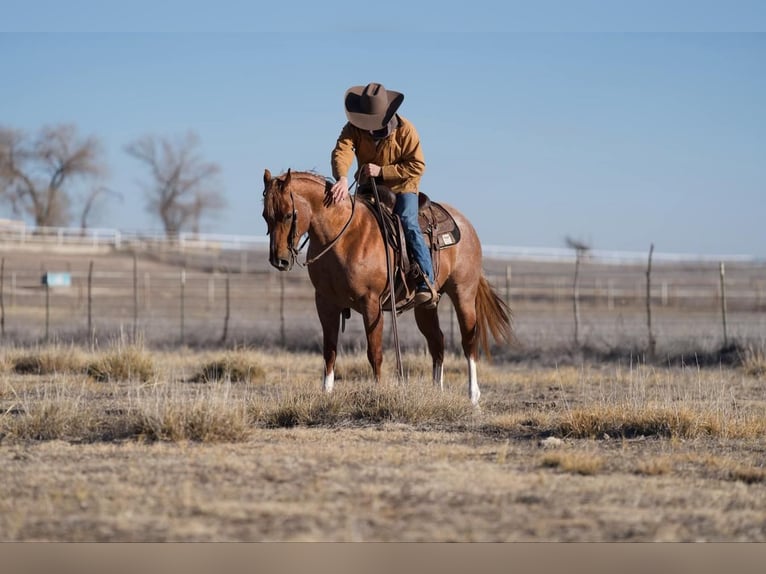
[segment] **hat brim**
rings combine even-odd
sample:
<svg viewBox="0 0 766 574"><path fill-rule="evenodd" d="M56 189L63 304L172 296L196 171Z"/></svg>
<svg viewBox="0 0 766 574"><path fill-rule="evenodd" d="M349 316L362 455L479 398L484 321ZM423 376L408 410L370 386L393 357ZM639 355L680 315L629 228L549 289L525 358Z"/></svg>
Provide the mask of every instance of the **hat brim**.
<svg viewBox="0 0 766 574"><path fill-rule="evenodd" d="M372 114L363 112L360 105L361 95L366 86L355 86L346 91L345 104L345 110L348 121L353 125L361 129L372 131L382 129L391 119L403 101L404 97L402 93L390 90L386 90L388 104L384 113Z"/></svg>

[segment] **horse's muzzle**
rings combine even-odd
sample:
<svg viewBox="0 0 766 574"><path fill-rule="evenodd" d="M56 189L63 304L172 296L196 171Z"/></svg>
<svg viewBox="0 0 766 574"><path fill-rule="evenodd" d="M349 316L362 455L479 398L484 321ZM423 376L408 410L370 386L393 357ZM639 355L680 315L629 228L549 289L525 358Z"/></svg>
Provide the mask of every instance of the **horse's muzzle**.
<svg viewBox="0 0 766 574"><path fill-rule="evenodd" d="M270 264L277 269L281 271L286 271L290 270L292 266L292 262L288 259L281 258L277 256L271 256L270 259Z"/></svg>

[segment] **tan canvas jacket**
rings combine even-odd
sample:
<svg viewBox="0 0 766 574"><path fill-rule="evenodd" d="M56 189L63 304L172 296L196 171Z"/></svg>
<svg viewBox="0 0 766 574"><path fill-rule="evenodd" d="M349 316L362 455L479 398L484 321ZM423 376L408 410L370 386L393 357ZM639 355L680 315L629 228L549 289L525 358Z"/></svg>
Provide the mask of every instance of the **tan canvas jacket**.
<svg viewBox="0 0 766 574"><path fill-rule="evenodd" d="M371 162L381 166L383 183L397 193L414 193L418 191L420 179L425 170L425 163L418 134L412 123L398 115L399 125L393 133L376 145L375 141L369 133L348 123L344 126L331 155L331 164L333 176L336 180L343 176L347 176L355 157L357 162L356 178L359 174L358 167Z"/></svg>

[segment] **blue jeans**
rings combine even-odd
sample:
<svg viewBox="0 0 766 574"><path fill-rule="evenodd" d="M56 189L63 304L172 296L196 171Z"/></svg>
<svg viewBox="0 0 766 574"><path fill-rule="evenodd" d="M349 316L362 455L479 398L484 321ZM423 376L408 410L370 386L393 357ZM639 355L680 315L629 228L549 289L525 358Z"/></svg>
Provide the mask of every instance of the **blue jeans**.
<svg viewBox="0 0 766 574"><path fill-rule="evenodd" d="M403 227L405 239L410 257L418 264L420 268L431 283L434 281L431 257L430 253L424 241L418 220L418 193L397 193L394 209L394 213L399 216Z"/></svg>

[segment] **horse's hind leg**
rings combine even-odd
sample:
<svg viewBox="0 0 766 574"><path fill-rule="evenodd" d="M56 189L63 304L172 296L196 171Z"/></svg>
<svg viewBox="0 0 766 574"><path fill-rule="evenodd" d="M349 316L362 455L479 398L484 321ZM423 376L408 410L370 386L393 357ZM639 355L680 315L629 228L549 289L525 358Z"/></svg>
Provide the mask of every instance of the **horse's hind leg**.
<svg viewBox="0 0 766 574"><path fill-rule="evenodd" d="M330 393L333 389L335 377L334 369L337 353L337 347L340 324L340 318L342 310L336 306L323 300L317 295L315 299L317 312L322 326L323 334L323 351L324 363L323 390Z"/></svg>
<svg viewBox="0 0 766 574"><path fill-rule="evenodd" d="M433 382L443 391L443 368L445 345L443 333L440 328L439 323L438 310L435 308L429 309L421 306L414 309L417 326L426 339L430 355L432 359L433 375Z"/></svg>
<svg viewBox="0 0 766 574"><path fill-rule="evenodd" d="M471 402L474 406L478 405L480 394L477 372L478 340L476 302L476 290L467 289L463 290L458 289L455 293L450 293L458 320L461 336L462 348L467 361L468 373L468 392Z"/></svg>

